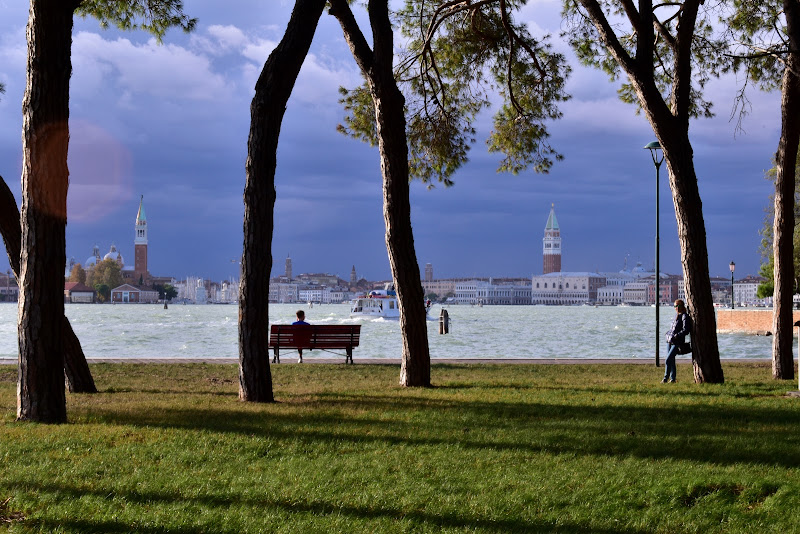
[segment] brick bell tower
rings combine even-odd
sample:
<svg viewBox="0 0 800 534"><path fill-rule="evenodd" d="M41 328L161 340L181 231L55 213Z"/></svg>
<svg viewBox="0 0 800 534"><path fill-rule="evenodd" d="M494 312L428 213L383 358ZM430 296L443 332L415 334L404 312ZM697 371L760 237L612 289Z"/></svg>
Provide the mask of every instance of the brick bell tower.
<svg viewBox="0 0 800 534"><path fill-rule="evenodd" d="M135 224L135 235L134 246L135 250L134 271L134 283L138 284L140 278L145 281L149 278L148 267L148 249L147 226L146 216L143 206L143 196L142 194Z"/></svg>
<svg viewBox="0 0 800 534"><path fill-rule="evenodd" d="M543 274L555 272L561 272L561 240L559 227L554 210L554 204L551 204L551 208L544 232L543 245Z"/></svg>

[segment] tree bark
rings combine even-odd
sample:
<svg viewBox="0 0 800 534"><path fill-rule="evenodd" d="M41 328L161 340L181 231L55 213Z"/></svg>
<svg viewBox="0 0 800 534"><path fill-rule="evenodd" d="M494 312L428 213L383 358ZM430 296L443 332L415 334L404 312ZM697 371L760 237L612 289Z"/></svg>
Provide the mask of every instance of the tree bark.
<svg viewBox="0 0 800 534"><path fill-rule="evenodd" d="M66 405L64 383L64 347L62 329L64 313L63 292L64 285L66 205L69 174L67 164L69 132L69 81L71 73L71 38L74 4L58 0L31 0L27 30L28 54L26 91L23 102L23 149L19 320L18 327L19 351L17 419L45 422L66 422Z"/></svg>
<svg viewBox="0 0 800 534"><path fill-rule="evenodd" d="M793 237L795 222L794 208L795 200L795 177L798 146L800 139L800 123L797 119L800 114L800 50L800 7L795 0L783 0L787 29L787 34L790 44L781 86L781 135L776 156L777 168L775 184L773 243L774 265L774 301L773 322L772 371L774 379L794 379L793 344L793 297L794 291Z"/></svg>
<svg viewBox="0 0 800 534"><path fill-rule="evenodd" d="M64 349L65 372L69 391L73 393L96 393L97 389L80 343L72 328L68 318L64 315L62 323L62 330ZM21 237L20 214L13 196L4 179L0 175L0 233L3 237L11 268L17 278L19 277L20 263L20 251Z"/></svg>
<svg viewBox="0 0 800 534"><path fill-rule="evenodd" d="M681 246L681 256L687 302L693 322L692 341L692 353L693 371L695 382L724 383L724 377L719 354L716 330L716 315L713 304L709 274L705 227L696 174L694 169L692 149L688 137L688 128L684 131L665 131L656 127L657 137L661 140L669 170L670 187L672 191L679 238Z"/></svg>
<svg viewBox="0 0 800 534"><path fill-rule="evenodd" d="M404 98L396 83L393 70L393 34L387 0L370 0L368 9L375 51L370 51L346 3L340 0L332 3L331 13L339 20L351 50L367 81L374 104L383 184L384 215L386 230L385 237L390 266L398 298L403 347L402 345L400 384L407 387L430 387L430 360L424 295L414 244L409 195L408 146L406 132Z"/></svg>
<svg viewBox="0 0 800 534"><path fill-rule="evenodd" d="M246 183L244 193L244 239L241 274L239 313L239 400L254 402L274 402L269 362L268 336L269 332L269 278L272 266L271 248L274 222L274 205L276 197L274 182L277 160L277 148L282 120L295 82L309 49L326 0L297 0L283 39L270 55L256 84L254 97L251 104L251 124L248 142L248 155L246 165Z"/></svg>

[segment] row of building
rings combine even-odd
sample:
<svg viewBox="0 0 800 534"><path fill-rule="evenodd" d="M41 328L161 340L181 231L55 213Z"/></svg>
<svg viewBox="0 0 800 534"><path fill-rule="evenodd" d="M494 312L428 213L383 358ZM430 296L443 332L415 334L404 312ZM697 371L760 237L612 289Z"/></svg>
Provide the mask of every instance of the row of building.
<svg viewBox="0 0 800 534"><path fill-rule="evenodd" d="M626 264L620 272L561 272L562 244L559 225L552 205L543 236L543 274L525 278L496 278L434 279L432 264L426 264L422 284L428 298L455 304L480 305L623 305L640 306L656 304L655 272L643 269L640 263L628 271ZM239 283L233 279L219 283L194 277L178 280L173 278L152 276L148 269L148 229L142 198L134 224L134 243L135 257L133 269L126 269L121 255L114 246L102 259L113 259L119 263L125 284L111 289L110 303L141 303L158 302L159 296L152 286L170 284L178 291L177 301L187 303L234 303L238 301ZM360 293L385 286L386 281L370 282L357 276L355 265L351 270L349 282L330 274L301 274L293 277L291 257L286 258L284 275L270 279L269 301L275 303L346 303ZM757 299L756 292L762 278L750 276L734 282L725 278L711 278L713 301L719 305L730 305L732 300L739 306L771 306L771 299ZM679 298L685 299L684 281L681 276L660 273L659 278L659 303L668 304ZM94 290L81 284L68 282L65 286L65 302L93 302L97 299ZM0 300L15 300L19 297L16 282L9 271L0 275ZM101 260L97 245L83 267L90 269ZM67 270L72 269L73 259Z"/></svg>

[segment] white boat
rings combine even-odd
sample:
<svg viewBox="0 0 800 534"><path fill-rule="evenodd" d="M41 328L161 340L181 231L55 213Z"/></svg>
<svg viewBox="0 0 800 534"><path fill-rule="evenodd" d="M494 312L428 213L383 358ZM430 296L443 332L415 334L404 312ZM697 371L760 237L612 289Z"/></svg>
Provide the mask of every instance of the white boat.
<svg viewBox="0 0 800 534"><path fill-rule="evenodd" d="M351 301L351 308L350 317L355 318L366 317L399 319L399 310L396 293L393 289L388 288L383 290L373 290L364 295L357 297Z"/></svg>

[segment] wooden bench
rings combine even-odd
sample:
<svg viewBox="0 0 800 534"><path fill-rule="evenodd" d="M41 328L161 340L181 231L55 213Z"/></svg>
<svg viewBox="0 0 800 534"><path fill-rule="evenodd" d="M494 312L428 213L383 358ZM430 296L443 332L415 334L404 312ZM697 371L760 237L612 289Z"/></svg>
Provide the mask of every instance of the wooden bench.
<svg viewBox="0 0 800 534"><path fill-rule="evenodd" d="M269 347L274 349L273 363L280 363L280 348L301 350L305 349L310 350L318 349L323 350L342 349L346 351L345 363L353 363L352 350L359 345L361 325L271 325L269 343Z"/></svg>

